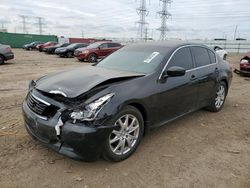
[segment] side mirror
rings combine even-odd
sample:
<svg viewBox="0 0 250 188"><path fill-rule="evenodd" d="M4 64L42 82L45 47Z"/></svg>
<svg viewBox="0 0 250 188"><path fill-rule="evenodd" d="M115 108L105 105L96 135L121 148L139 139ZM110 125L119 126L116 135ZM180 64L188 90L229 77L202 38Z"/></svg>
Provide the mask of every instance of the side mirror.
<svg viewBox="0 0 250 188"><path fill-rule="evenodd" d="M166 75L167 76L172 77L176 77L185 75L186 71L184 68L177 66L174 66L170 67L168 70L167 68Z"/></svg>

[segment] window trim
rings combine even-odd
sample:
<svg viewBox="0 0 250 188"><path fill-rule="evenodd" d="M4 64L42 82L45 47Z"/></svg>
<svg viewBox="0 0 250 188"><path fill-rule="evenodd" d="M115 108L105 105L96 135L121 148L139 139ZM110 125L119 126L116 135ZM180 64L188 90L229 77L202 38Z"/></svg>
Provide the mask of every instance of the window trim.
<svg viewBox="0 0 250 188"><path fill-rule="evenodd" d="M171 55L167 61L165 65L162 70L158 79L160 80L164 72L170 61L176 53L179 50L186 47L201 47L209 50L210 49L208 47L200 45L196 44L198 45L194 45L190 44L191 45L184 45L177 48ZM218 63L218 60L216 55L215 52L214 53L211 49L210 51L212 51L213 52L216 58L216 63L211 64L198 67L194 67L196 68L186 70L186 72L189 72L197 69L202 68L213 65ZM193 56L191 49L190 48L191 54Z"/></svg>

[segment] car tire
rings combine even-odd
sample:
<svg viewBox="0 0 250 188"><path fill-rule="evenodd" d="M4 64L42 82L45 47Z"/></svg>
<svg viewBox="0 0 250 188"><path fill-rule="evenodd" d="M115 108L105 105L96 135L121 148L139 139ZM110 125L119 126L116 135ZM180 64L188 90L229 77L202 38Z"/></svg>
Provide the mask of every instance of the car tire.
<svg viewBox="0 0 250 188"><path fill-rule="evenodd" d="M134 153L138 146L142 138L144 130L144 121L142 115L138 109L132 106L125 106L115 117L114 116L110 122L110 123L118 127L111 132L106 140L104 145L103 158L109 161L118 162L126 159ZM120 123L121 121L122 125Z"/></svg>
<svg viewBox="0 0 250 188"><path fill-rule="evenodd" d="M0 56L0 65L4 64L5 63L4 58L1 54Z"/></svg>
<svg viewBox="0 0 250 188"><path fill-rule="evenodd" d="M69 52L66 53L66 55L68 58L72 58L73 57L73 53L69 51Z"/></svg>
<svg viewBox="0 0 250 188"><path fill-rule="evenodd" d="M223 60L226 60L227 56L227 55L226 53L223 57Z"/></svg>
<svg viewBox="0 0 250 188"><path fill-rule="evenodd" d="M223 108L225 100L226 100L227 93L228 89L226 84L223 80L218 86L214 95L214 96L211 101L209 106L205 108L208 110L212 112L217 112L221 110Z"/></svg>
<svg viewBox="0 0 250 188"><path fill-rule="evenodd" d="M77 59L81 62L84 62L86 60L84 59Z"/></svg>
<svg viewBox="0 0 250 188"><path fill-rule="evenodd" d="M88 61L92 63L96 62L97 60L97 55L93 53L88 56Z"/></svg>

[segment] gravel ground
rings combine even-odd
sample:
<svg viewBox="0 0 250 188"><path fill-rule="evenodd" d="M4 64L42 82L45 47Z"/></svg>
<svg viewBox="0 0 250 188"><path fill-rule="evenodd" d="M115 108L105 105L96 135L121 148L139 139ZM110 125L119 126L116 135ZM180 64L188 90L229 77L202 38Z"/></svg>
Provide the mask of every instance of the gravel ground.
<svg viewBox="0 0 250 188"><path fill-rule="evenodd" d="M186 116L174 122L150 132L142 141L137 151L128 159L119 163L112 163L102 160L92 163L75 161L60 155L42 146L27 134L23 125L21 105L27 91L27 85L29 80L38 78L43 75L74 67L89 66L89 63L80 63L75 59L59 58L53 55L47 55L34 51L26 51L19 49L14 49L15 59L0 67L0 175L0 187L79 187L83 188L100 187L105 188L128 187L223 187L250 187L250 93L250 79L234 75L233 80L226 103L222 111L218 113L213 113L201 110ZM236 68L241 55L232 54L228 57L231 64Z"/></svg>

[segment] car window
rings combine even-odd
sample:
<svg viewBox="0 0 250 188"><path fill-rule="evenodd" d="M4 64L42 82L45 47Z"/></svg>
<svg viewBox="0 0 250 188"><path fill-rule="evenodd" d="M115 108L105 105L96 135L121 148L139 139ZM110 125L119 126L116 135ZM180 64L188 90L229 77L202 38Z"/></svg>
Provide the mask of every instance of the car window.
<svg viewBox="0 0 250 188"><path fill-rule="evenodd" d="M208 50L209 55L211 63L216 63L216 57L214 53L210 50Z"/></svg>
<svg viewBox="0 0 250 188"><path fill-rule="evenodd" d="M109 43L108 46L110 48L119 47L121 45L117 43Z"/></svg>
<svg viewBox="0 0 250 188"><path fill-rule="evenodd" d="M191 47L192 53L194 57L196 63L196 67L200 67L202 66L209 65L211 63L210 60L208 52L206 48L200 47Z"/></svg>
<svg viewBox="0 0 250 188"><path fill-rule="evenodd" d="M171 59L168 65L168 67L177 66L181 67L187 70L191 69L193 68L193 64L192 57L190 50L188 47L184 47L184 48L179 49L174 55Z"/></svg>
<svg viewBox="0 0 250 188"><path fill-rule="evenodd" d="M101 44L100 47L101 49L106 48L108 48L108 44L106 42L105 44Z"/></svg>

